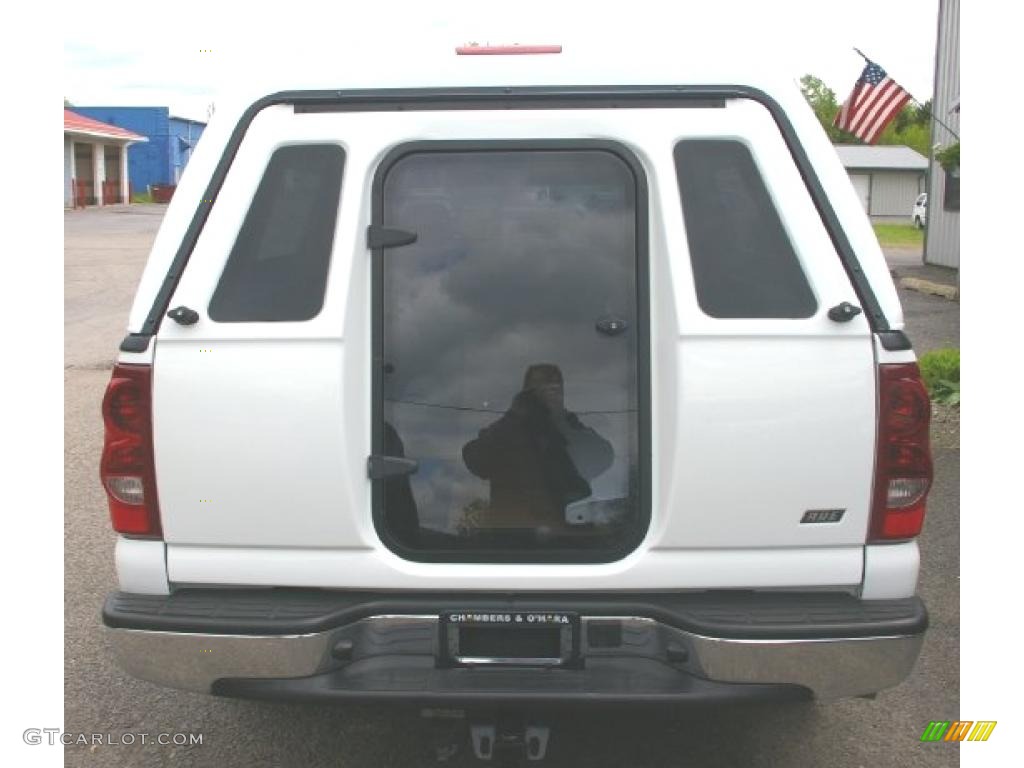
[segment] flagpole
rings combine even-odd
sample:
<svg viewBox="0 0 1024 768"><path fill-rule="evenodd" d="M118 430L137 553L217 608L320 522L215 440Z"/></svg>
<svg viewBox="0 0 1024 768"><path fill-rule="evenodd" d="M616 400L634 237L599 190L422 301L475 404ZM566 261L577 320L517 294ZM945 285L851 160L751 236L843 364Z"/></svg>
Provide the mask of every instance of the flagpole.
<svg viewBox="0 0 1024 768"><path fill-rule="evenodd" d="M958 142L960 136L935 115L932 110L919 101L910 93L911 100L933 120L948 131ZM865 60L869 64L875 63L862 52L854 46L853 50Z"/></svg>

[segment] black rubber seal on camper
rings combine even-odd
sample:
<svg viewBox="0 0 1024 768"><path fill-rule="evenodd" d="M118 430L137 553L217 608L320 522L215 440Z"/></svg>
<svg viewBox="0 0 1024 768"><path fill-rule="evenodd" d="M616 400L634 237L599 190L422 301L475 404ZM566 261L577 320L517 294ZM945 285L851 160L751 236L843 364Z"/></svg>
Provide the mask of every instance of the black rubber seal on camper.
<svg viewBox="0 0 1024 768"><path fill-rule="evenodd" d="M148 347L150 335L144 334L130 333L124 337L119 347L120 351L126 352L137 353L144 352Z"/></svg>
<svg viewBox="0 0 1024 768"><path fill-rule="evenodd" d="M876 333L883 348L889 351L907 351L913 348L910 340L904 332L899 330L889 330Z"/></svg>

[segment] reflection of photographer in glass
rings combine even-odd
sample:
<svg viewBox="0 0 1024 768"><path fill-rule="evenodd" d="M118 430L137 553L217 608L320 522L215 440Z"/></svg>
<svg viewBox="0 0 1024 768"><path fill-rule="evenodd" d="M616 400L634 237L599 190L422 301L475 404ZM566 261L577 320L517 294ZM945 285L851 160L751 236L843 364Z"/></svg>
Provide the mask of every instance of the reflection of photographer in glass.
<svg viewBox="0 0 1024 768"><path fill-rule="evenodd" d="M611 467L614 455L611 444L565 408L562 372L555 364L537 364L529 367L524 378L523 390L516 395L508 411L497 421L481 431L479 437L464 446L463 457L467 467L477 476L490 481L490 510L480 519L484 527L557 529L565 527L565 505L592 495L589 481Z"/></svg>

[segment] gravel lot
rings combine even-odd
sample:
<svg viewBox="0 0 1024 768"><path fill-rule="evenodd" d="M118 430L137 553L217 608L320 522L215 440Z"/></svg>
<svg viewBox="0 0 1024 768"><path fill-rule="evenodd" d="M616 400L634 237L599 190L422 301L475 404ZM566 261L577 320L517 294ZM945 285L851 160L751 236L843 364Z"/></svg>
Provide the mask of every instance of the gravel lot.
<svg viewBox="0 0 1024 768"><path fill-rule="evenodd" d="M68 746L64 753L68 766L194 765L199 766L396 766L428 764L428 727L414 712L360 707L326 707L227 700L169 690L133 680L112 665L103 640L98 612L105 594L117 587L113 567L114 535L109 528L105 500L96 477L103 431L98 406L145 257L163 212L160 206L68 212L65 216L65 729L72 733L203 733L201 746ZM556 716L549 765L609 766L730 765L759 766L959 765L959 746L918 742L927 721L959 717L959 466L958 427L936 444L936 481L922 543L921 593L929 608L932 621L918 666L908 682L871 700L853 700L836 704L682 709L671 712L606 711L599 714L562 713ZM910 335L919 351L959 342L959 304L901 290Z"/></svg>

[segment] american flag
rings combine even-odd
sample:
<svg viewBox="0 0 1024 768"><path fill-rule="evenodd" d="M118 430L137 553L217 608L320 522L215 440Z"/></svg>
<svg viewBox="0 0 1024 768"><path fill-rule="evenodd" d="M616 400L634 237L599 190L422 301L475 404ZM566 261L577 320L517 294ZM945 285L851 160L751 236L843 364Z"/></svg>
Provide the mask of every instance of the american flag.
<svg viewBox="0 0 1024 768"><path fill-rule="evenodd" d="M889 77L881 67L869 60L852 91L834 120L835 126L856 136L868 144L874 143L885 128L911 98L910 94Z"/></svg>

